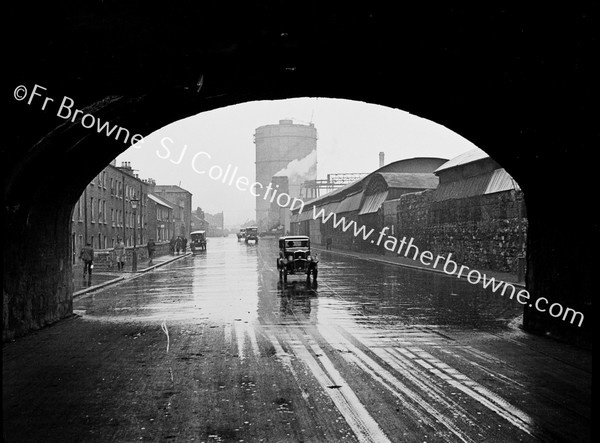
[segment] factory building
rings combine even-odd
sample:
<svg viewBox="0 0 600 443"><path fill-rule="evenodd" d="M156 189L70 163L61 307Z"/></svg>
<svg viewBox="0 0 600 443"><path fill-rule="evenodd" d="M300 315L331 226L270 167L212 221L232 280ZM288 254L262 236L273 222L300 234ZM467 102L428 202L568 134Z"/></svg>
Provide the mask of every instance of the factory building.
<svg viewBox="0 0 600 443"><path fill-rule="evenodd" d="M267 125L259 127L255 130L254 138L256 153L256 182L260 183L263 188L256 186L256 221L260 232L265 232L283 225L285 230L289 230L289 222L274 215L272 209L272 203L266 194L266 188L271 184L271 189L276 189L278 193L285 192L293 198L301 198L302 183L317 179L317 131L313 124L296 124L291 120L284 119L275 125ZM287 191L281 191L280 186L287 187ZM286 211L276 211L283 215Z"/></svg>

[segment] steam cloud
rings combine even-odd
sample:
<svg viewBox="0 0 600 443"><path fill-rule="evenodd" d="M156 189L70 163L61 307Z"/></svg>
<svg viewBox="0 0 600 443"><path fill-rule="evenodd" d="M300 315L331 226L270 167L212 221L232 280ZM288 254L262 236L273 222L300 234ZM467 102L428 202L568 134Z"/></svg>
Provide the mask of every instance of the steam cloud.
<svg viewBox="0 0 600 443"><path fill-rule="evenodd" d="M277 172L274 176L287 176L290 182L293 182L308 175L316 169L317 161L317 152L318 151L314 150L303 158L298 160L298 158L290 162L287 167Z"/></svg>

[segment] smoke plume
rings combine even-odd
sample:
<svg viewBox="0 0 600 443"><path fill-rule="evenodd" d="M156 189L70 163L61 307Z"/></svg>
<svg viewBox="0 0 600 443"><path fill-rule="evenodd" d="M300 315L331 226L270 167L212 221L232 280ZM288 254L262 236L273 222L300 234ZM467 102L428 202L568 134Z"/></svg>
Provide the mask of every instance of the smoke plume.
<svg viewBox="0 0 600 443"><path fill-rule="evenodd" d="M290 182L297 181L309 175L314 175L317 163L317 151L314 150L302 159L296 159L290 162L286 167L274 174L274 176L287 176Z"/></svg>

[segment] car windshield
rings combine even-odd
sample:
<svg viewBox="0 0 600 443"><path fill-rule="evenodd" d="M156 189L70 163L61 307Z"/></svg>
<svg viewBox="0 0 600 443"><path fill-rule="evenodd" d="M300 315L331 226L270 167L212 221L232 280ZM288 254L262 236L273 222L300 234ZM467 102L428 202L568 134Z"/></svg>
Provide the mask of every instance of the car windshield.
<svg viewBox="0 0 600 443"><path fill-rule="evenodd" d="M294 240L287 240L285 241L285 245L286 249L305 249L309 247L309 243L308 240L296 239Z"/></svg>

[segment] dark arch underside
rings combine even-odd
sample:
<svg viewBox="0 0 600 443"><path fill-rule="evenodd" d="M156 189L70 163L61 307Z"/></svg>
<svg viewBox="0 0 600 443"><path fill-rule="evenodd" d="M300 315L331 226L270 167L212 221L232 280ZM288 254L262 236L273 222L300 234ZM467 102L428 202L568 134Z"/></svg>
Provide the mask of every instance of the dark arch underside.
<svg viewBox="0 0 600 443"><path fill-rule="evenodd" d="M539 11L481 6L464 9L447 6L425 9L415 5L399 10L374 2L353 9L340 2L300 5L266 1L210 7L201 2L153 5L140 2L95 2L84 4L66 1L44 6L34 11L13 10L14 17L27 17L26 23L13 19L8 90L24 84L30 93L35 84L46 88L42 93L56 100L42 111L43 98L11 102L3 153L5 206L3 338L9 339L71 315L72 287L68 257L70 211L81 190L102 167L128 147L56 116L59 102L67 95L77 107L143 136L173 121L208 110L243 102L307 96L353 99L401 109L444 125L481 147L510 172L526 193L530 229L528 239L528 288L533 296L542 296L586 314L582 328L525 310L524 327L533 332L548 333L580 344L590 343L592 252L587 239L597 226L590 214L591 173L586 171L586 155L595 138L587 115L595 19L594 11L572 7ZM15 38L25 32L34 39Z"/></svg>

